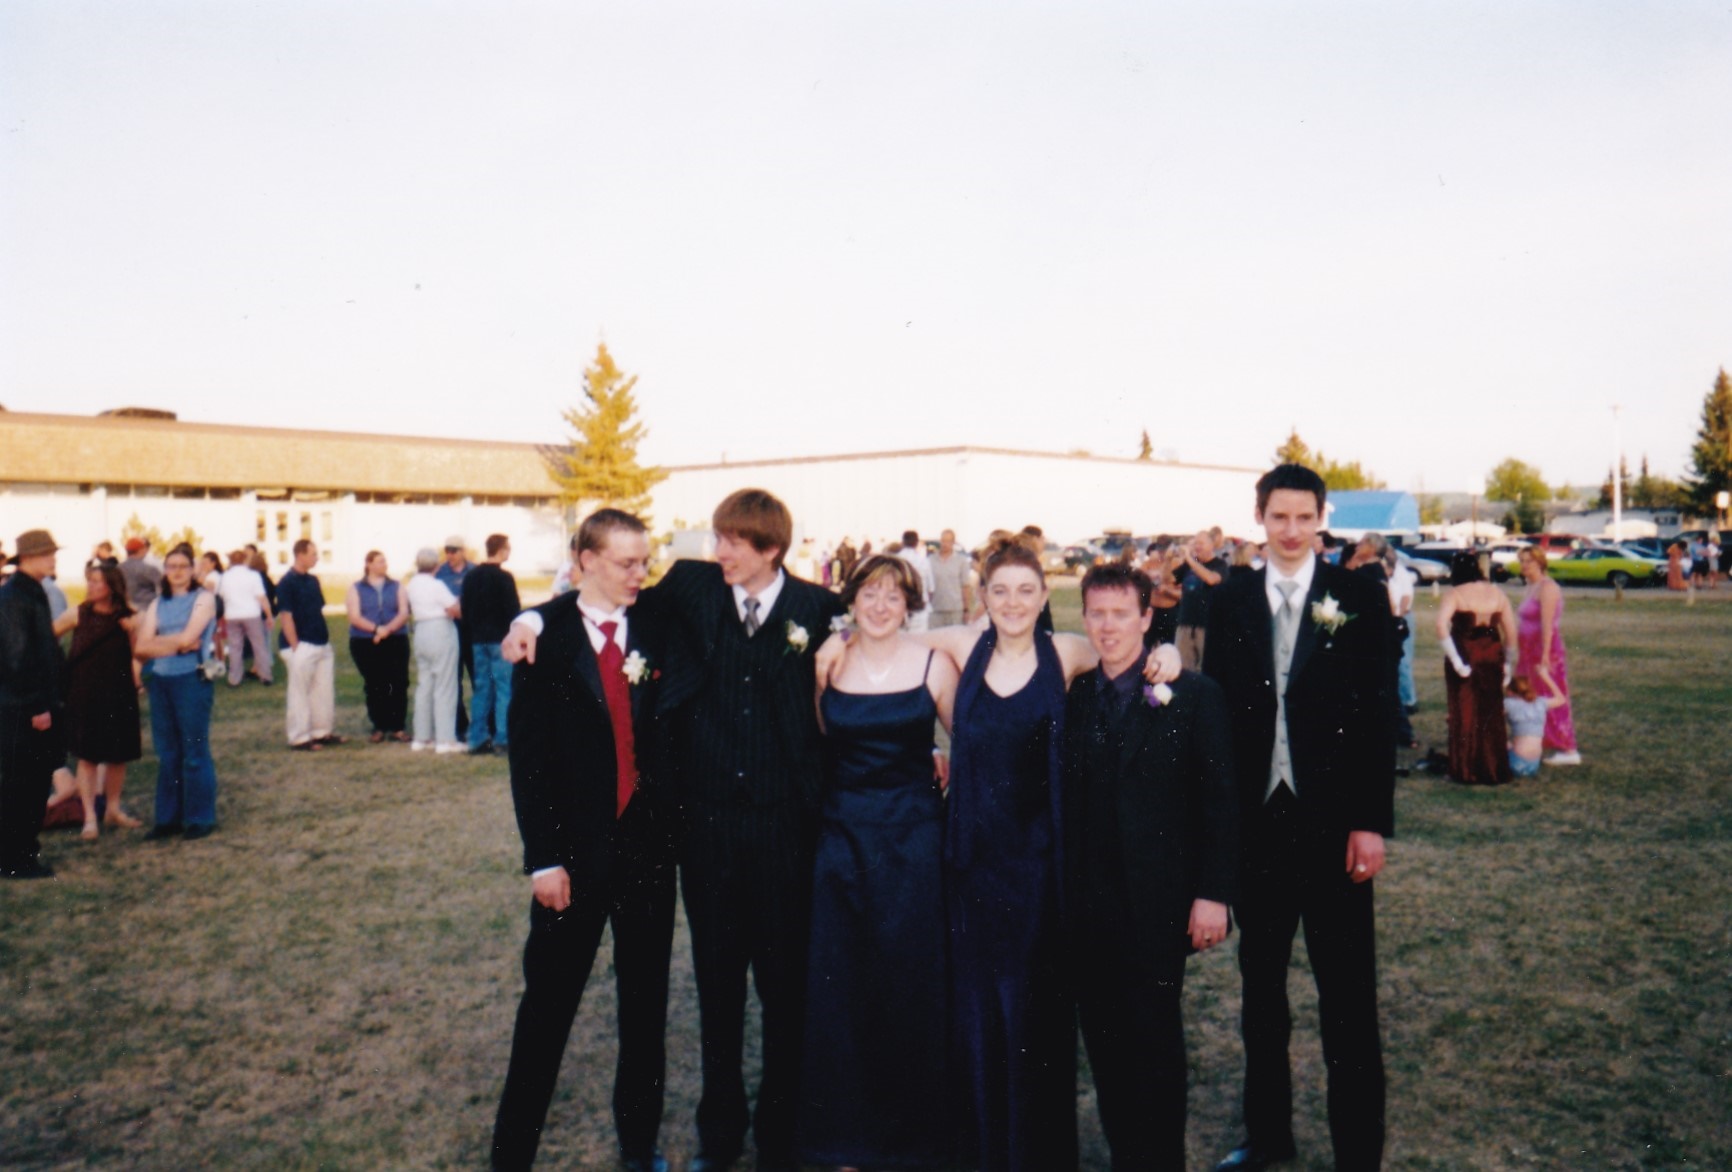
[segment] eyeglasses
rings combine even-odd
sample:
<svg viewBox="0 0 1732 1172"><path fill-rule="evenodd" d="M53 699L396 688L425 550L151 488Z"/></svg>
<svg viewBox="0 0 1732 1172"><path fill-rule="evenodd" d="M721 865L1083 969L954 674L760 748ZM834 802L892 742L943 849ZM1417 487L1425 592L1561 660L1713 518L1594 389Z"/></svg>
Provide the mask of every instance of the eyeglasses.
<svg viewBox="0 0 1732 1172"><path fill-rule="evenodd" d="M628 573L641 571L647 573L649 563L647 559L634 559L622 560L612 558L597 554L598 559L614 566L623 572Z"/></svg>

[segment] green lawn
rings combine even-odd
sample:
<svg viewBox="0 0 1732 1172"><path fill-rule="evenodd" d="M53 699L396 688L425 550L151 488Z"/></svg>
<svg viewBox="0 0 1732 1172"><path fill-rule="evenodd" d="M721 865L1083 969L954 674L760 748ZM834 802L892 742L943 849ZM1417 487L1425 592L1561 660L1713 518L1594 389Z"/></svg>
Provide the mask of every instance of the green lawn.
<svg viewBox="0 0 1732 1172"><path fill-rule="evenodd" d="M339 726L352 742L317 756L283 749L282 689L219 690L215 732L221 830L203 843L145 843L140 832L108 833L95 845L58 832L45 841L58 880L0 887L0 1168L480 1168L504 1070L527 901L503 761L430 756L365 742L358 679L339 648ZM1499 790L1463 789L1420 773L1399 783L1397 838L1379 895L1384 1025L1390 1074L1389 1165L1392 1169L1732 1167L1732 749L1732 591L1691 608L1660 592L1570 591L1566 621L1584 765ZM1186 999L1193 1064L1190 1140L1194 1167L1219 1156L1238 1136L1237 984L1231 948L1193 961ZM609 1167L612 997L605 950L572 1041L544 1147L544 1167ZM675 961L667 1151L678 1169L691 1156L696 1073L695 999L682 924ZM1329 1168L1314 1003L1307 976L1294 972L1298 1170ZM1442 742L1441 675L1433 636L1420 633L1421 737ZM1086 1079L1081 1093L1085 1169L1108 1168ZM128 804L148 820L155 761L147 758L128 780ZM1054 598L1061 626L1076 625L1074 585ZM1437 604L1421 593L1422 627Z"/></svg>

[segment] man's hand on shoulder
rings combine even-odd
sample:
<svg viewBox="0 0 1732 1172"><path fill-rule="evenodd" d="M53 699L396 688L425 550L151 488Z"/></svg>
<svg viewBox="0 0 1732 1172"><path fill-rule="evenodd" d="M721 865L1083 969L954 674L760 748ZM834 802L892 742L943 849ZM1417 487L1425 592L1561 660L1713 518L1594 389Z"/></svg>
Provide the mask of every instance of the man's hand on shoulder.
<svg viewBox="0 0 1732 1172"><path fill-rule="evenodd" d="M507 663L515 664L521 661L533 665L535 661L535 652L539 629L524 621L522 615L511 624L505 639L500 643L502 657Z"/></svg>
<svg viewBox="0 0 1732 1172"><path fill-rule="evenodd" d="M1177 648L1171 644L1161 644L1151 650L1146 660L1143 674L1146 682L1150 684L1169 684L1178 678L1182 669L1182 662Z"/></svg>
<svg viewBox="0 0 1732 1172"><path fill-rule="evenodd" d="M1357 830L1349 832L1346 856L1346 870L1354 883L1361 883L1373 879L1383 869L1386 860L1384 839L1382 835L1372 831Z"/></svg>
<svg viewBox="0 0 1732 1172"><path fill-rule="evenodd" d="M533 878L533 895L537 902L555 912L563 912L570 904L570 879L565 867L561 866L536 874Z"/></svg>

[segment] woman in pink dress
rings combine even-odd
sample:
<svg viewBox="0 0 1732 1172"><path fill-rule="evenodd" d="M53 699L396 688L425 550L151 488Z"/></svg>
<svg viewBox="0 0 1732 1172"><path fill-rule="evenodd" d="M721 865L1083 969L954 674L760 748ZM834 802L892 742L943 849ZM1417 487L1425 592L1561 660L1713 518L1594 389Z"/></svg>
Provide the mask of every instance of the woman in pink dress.
<svg viewBox="0 0 1732 1172"><path fill-rule="evenodd" d="M1518 611L1520 661L1517 672L1537 682L1541 697L1561 697L1564 702L1550 709L1546 721L1543 745L1552 753L1544 760L1547 765L1573 765L1582 763L1577 747L1567 673L1567 657L1561 630L1564 602L1560 586L1546 575L1546 555L1542 549L1530 546L1519 553L1521 573L1528 586Z"/></svg>

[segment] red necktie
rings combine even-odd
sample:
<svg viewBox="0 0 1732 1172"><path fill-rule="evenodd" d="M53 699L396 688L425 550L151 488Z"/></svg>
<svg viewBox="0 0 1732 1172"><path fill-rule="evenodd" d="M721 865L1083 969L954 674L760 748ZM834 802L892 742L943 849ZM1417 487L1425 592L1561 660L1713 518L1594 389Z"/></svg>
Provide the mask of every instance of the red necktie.
<svg viewBox="0 0 1732 1172"><path fill-rule="evenodd" d="M622 816L634 793L637 782L629 685L623 670L624 656L614 640L619 625L614 620L597 624L605 642L598 659L604 694L612 727L616 760L616 816Z"/></svg>

